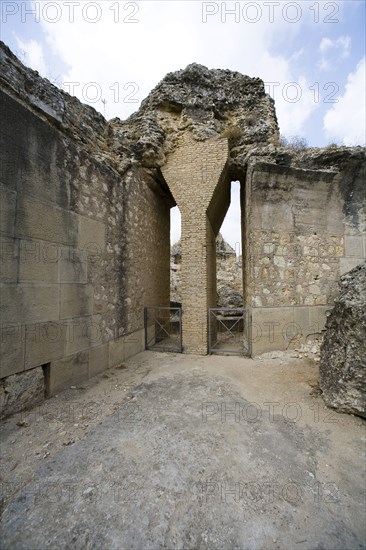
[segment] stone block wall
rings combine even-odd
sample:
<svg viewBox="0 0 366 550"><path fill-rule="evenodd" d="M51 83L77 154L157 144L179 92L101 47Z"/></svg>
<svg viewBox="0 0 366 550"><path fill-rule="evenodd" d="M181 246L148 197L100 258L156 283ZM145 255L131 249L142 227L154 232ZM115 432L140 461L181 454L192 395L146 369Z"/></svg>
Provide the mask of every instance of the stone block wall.
<svg viewBox="0 0 366 550"><path fill-rule="evenodd" d="M354 264L360 263L365 256L364 208L366 203L357 203L357 216L347 214L352 202L352 196L358 193L363 180L357 176L344 192L342 172L305 170L263 163L258 163L248 168L245 197L243 206L245 210L244 251L243 267L245 304L252 308L253 330L253 352L258 353L275 349L284 349L297 344L309 335L319 333L324 329L326 313L332 306L337 295L340 274Z"/></svg>
<svg viewBox="0 0 366 550"><path fill-rule="evenodd" d="M139 352L144 348L143 305L169 305L169 205L144 182L145 175L141 169L131 170L121 176L111 163L83 147L58 124L23 104L15 95L4 91L1 95L2 129L0 198L1 206L1 350L0 392L5 414L15 409L10 390L33 370L37 381L43 366L45 393L52 394L71 384L79 383ZM34 392L35 400L40 397L38 381Z"/></svg>
<svg viewBox="0 0 366 550"><path fill-rule="evenodd" d="M122 265L125 279L125 293L123 297L123 306L127 321L127 331L132 332L136 326L144 326L142 317L144 307L169 307L170 299L170 207L167 201L151 190L147 185L142 174L138 172L125 180L126 190L124 204L125 214L120 244L123 244L125 251L125 258Z"/></svg>

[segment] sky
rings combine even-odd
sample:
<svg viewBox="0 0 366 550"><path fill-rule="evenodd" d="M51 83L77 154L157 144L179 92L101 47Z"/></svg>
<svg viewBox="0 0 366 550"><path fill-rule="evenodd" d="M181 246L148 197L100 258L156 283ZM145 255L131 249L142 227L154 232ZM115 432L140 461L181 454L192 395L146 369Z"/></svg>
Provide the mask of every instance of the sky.
<svg viewBox="0 0 366 550"><path fill-rule="evenodd" d="M286 137L301 136L312 146L325 146L331 143L350 145L365 145L366 103L365 0L273 0L241 1L159 0L112 1L66 0L1 0L1 38L23 62L60 87L101 112L108 119L116 117L124 119L139 108L140 103L168 72L179 70L194 62L213 68L229 69L263 79L267 92L274 98L281 134ZM232 184L232 203L221 230L226 240L240 253L240 222L239 185ZM174 243L180 235L179 210L173 208L171 238Z"/></svg>

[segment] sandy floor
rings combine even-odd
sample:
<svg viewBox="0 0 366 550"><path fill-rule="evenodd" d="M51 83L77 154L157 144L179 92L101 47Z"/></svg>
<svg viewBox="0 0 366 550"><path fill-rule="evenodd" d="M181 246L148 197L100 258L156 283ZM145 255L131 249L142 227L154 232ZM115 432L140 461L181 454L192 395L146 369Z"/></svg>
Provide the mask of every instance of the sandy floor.
<svg viewBox="0 0 366 550"><path fill-rule="evenodd" d="M1 474L3 503L2 548L16 549L71 548L149 548L338 549L365 548L364 510L364 421L357 417L337 413L325 407L317 388L318 366L309 358L294 359L290 354L278 354L277 358L250 359L219 356L207 357L151 352L145 352L81 386L72 387L30 411L9 418L1 423Z"/></svg>

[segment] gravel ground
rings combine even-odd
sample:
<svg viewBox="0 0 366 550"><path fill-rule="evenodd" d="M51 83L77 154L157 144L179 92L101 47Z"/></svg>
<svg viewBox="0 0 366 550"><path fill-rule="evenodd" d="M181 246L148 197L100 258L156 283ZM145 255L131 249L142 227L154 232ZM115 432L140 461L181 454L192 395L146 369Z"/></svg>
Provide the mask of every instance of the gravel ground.
<svg viewBox="0 0 366 550"><path fill-rule="evenodd" d="M1 470L3 507L1 548L35 550L48 548L97 549L290 549L365 549L364 421L357 417L338 413L325 407L317 386L318 367L312 355L301 349L298 354L290 353L267 354L256 359L220 356L208 357L150 352L144 352L82 386L72 387L31 410L1 422L2 457Z"/></svg>

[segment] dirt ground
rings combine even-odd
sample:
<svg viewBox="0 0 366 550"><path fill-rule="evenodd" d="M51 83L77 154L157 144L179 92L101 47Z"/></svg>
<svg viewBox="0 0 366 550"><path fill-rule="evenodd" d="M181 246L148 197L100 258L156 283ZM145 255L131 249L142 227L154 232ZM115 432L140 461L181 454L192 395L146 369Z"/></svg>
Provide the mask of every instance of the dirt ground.
<svg viewBox="0 0 366 550"><path fill-rule="evenodd" d="M1 423L2 548L36 550L47 548L98 549L282 549L351 550L365 548L365 502L364 421L360 418L335 412L325 407L317 388L318 368L313 359L288 353L271 354L255 359L221 356L208 357L151 352L144 352L81 386L72 387L29 411L15 415Z"/></svg>

